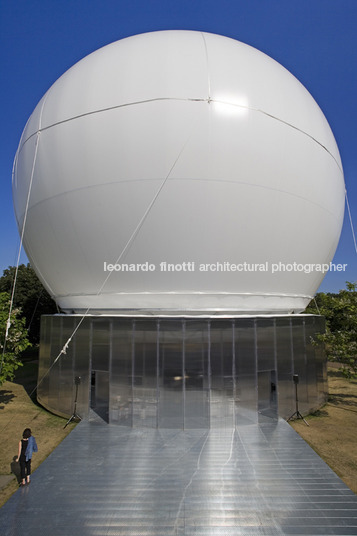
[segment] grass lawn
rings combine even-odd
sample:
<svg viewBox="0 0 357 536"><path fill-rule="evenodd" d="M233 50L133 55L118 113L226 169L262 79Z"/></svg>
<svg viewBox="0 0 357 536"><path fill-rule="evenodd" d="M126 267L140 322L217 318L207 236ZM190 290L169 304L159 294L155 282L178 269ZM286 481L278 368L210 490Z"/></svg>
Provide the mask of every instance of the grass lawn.
<svg viewBox="0 0 357 536"><path fill-rule="evenodd" d="M30 427L39 447L39 452L34 454L32 458L32 469L35 470L48 456L54 449L70 432L76 424L71 422L64 430L67 421L48 412L37 403L34 391L36 386L38 365L36 361L28 361L18 370L14 382L5 382L0 388L0 431L1 435L0 450L0 507L18 489L18 480L14 477L10 480L11 474L19 472L19 464L14 461L18 452L18 444L24 429Z"/></svg>
<svg viewBox="0 0 357 536"><path fill-rule="evenodd" d="M328 403L321 409L314 414L305 417L310 426L306 426L302 420L297 420L290 423L299 434L355 493L357 493L357 380L348 380L335 368L329 367L328 373L329 393Z"/></svg>
<svg viewBox="0 0 357 536"><path fill-rule="evenodd" d="M32 466L34 471L77 424L71 423L64 429L67 420L53 415L38 405L34 394L37 378L37 361L29 361L18 370L14 382L5 382L0 389L0 428L2 439L0 446L0 507L18 489L18 480L13 475L18 469L18 465L14 461L17 455L19 441L25 427L31 428L39 446L39 452L33 455ZM329 368L329 401L322 409L306 418L310 426L306 426L301 419L290 423L293 427L311 446L354 492L357 493L357 381L348 381L335 369Z"/></svg>

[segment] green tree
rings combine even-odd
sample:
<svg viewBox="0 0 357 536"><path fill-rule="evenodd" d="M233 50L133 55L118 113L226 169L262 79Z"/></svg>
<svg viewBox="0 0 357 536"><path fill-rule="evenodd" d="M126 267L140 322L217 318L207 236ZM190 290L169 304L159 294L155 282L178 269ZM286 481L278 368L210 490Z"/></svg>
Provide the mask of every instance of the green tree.
<svg viewBox="0 0 357 536"><path fill-rule="evenodd" d="M346 282L346 289L342 290L337 294L330 294L318 293L315 298L320 314L326 317L326 333L319 338L325 343L328 360L340 363L343 374L349 378L357 378L357 283ZM308 313L316 312L316 307L312 301L306 311Z"/></svg>
<svg viewBox="0 0 357 536"><path fill-rule="evenodd" d="M20 308L13 308L11 315L10 324L7 337L5 343L5 337L8 320L10 304L10 295L4 291L0 295L0 348L1 352L0 371L0 386L4 381L13 379L15 370L22 365L20 358L20 354L30 345L25 324L25 318L20 316L21 312Z"/></svg>
<svg viewBox="0 0 357 536"><path fill-rule="evenodd" d="M40 319L42 314L53 314L57 312L56 304L47 292L38 278L35 272L29 264L23 264L19 266L18 271L14 297L14 306L21 308L22 315L26 320L26 325L31 343L36 344L39 342L40 334ZM13 265L4 270L3 275L0 279L0 292L6 292L11 295L16 268Z"/></svg>

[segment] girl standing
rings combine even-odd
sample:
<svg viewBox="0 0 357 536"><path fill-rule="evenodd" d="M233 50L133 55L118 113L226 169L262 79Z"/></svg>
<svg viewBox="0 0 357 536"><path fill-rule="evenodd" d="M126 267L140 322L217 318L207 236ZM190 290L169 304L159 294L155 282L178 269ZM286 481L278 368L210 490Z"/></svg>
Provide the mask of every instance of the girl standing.
<svg viewBox="0 0 357 536"><path fill-rule="evenodd" d="M22 481L21 484L23 487L26 483L30 484L31 466L31 460L33 452L37 452L38 450L35 438L31 434L31 430L27 427L23 432L22 439L19 443L19 447L17 460L20 464L21 473L21 477Z"/></svg>

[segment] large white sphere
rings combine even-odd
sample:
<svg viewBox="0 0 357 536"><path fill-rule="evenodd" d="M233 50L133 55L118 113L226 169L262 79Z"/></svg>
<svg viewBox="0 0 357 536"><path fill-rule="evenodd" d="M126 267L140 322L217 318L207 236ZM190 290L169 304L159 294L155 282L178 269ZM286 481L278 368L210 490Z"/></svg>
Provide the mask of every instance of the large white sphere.
<svg viewBox="0 0 357 536"><path fill-rule="evenodd" d="M25 217L24 248L40 279L63 310L102 312L129 310L196 312L284 312L302 310L316 291L325 274L314 267L309 274L295 264L328 264L333 258L341 230L344 208L344 179L338 149L328 123L312 96L286 69L256 49L226 37L192 31L165 31L139 35L118 41L89 55L60 77L40 101L26 125L15 160L13 182L15 212L20 231ZM153 264L155 271L122 271L104 272L104 264ZM237 265L242 271L213 271L226 263ZM161 261L176 265L176 271L160 271ZM273 263L290 270L272 273ZM200 271L201 264L212 264L207 272Z"/></svg>

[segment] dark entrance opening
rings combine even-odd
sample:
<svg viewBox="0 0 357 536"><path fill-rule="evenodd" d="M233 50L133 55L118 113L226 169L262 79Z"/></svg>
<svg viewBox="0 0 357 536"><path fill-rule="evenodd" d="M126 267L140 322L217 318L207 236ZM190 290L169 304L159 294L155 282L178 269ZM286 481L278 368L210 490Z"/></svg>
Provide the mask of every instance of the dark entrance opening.
<svg viewBox="0 0 357 536"><path fill-rule="evenodd" d="M109 373L104 371L92 370L91 377L91 402L90 406L93 411L106 422L109 423Z"/></svg>
<svg viewBox="0 0 357 536"><path fill-rule="evenodd" d="M277 385L276 370L270 370L268 371L258 371L258 413L263 416L278 419L277 389Z"/></svg>

